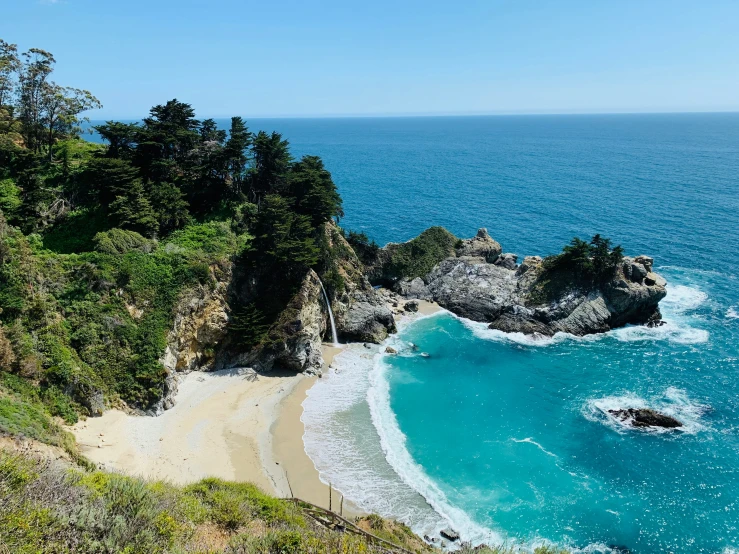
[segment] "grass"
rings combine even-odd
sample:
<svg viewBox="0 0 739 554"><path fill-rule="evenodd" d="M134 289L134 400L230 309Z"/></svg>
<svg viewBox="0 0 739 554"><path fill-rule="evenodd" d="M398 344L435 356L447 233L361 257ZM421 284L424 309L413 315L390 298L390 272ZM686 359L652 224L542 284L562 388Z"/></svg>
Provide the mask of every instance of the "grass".
<svg viewBox="0 0 739 554"><path fill-rule="evenodd" d="M98 553L153 554L157 553L298 554L373 554L387 551L366 542L364 538L319 527L294 504L268 496L253 485L208 479L183 488L165 482L149 481L113 473L79 470L55 462L0 451L0 546L0 550L23 554L68 553ZM401 529L388 534L398 543L416 552L431 550L405 527L382 520L383 529Z"/></svg>

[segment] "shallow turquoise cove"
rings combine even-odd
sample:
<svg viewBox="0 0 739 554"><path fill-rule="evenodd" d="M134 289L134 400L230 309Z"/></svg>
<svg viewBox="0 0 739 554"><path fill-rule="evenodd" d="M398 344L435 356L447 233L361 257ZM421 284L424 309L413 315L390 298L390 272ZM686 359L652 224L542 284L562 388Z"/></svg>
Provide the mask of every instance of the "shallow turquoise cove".
<svg viewBox="0 0 739 554"><path fill-rule="evenodd" d="M450 524L473 541L554 542L597 551L616 544L638 553L677 552L722 552L739 546L739 250L739 114L490 117L342 120L258 121L254 126L283 129L298 152L323 155L345 199L345 227L365 231L379 242L407 240L430 225L444 225L460 236L470 236L482 225L510 252L522 255L555 253L574 235L585 237L599 232L623 245L628 255L652 254L658 271L669 280L669 295L661 304L667 325L656 329L630 327L592 338L559 337L543 342L488 331L484 326L441 315L415 322L391 340L402 354L384 358L360 345L349 347L336 359L336 368L310 390L304 413L306 449L324 478L365 509L400 518L431 534ZM672 414L686 424L682 433L646 433L625 429L607 415L608 408L651 406ZM430 358L403 347L415 342Z"/></svg>

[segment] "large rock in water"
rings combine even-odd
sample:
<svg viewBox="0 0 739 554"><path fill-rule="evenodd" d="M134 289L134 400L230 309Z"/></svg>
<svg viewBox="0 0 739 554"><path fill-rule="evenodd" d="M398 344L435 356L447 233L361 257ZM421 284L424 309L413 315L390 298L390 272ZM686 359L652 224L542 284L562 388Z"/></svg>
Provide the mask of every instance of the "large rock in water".
<svg viewBox="0 0 739 554"><path fill-rule="evenodd" d="M424 277L399 281L395 287L396 292L408 298L417 298L433 301L456 314L472 320L489 323L490 328L503 331L550 336L558 332L580 335L603 332L627 324L654 324L661 319L658 303L666 295L665 280L652 271L653 260L646 256L624 259L622 264L615 269L612 279L598 285L580 286L573 276L571 286L564 285L553 299L541 294L541 280L544 270L543 259L537 256L526 257L520 266L516 266L513 255L501 255L500 245L488 237L485 230L481 229L476 237L463 242L455 257L449 257L439 263Z"/></svg>
<svg viewBox="0 0 739 554"><path fill-rule="evenodd" d="M608 410L609 413L620 421L637 428L657 427L660 428L679 428L683 426L680 421L672 417L647 408L639 409L633 407L628 409Z"/></svg>

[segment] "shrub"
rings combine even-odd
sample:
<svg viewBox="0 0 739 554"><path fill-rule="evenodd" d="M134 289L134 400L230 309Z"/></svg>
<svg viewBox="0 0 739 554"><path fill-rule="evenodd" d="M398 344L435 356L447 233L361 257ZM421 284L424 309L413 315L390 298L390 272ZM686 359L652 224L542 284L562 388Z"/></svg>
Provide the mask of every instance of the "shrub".
<svg viewBox="0 0 739 554"><path fill-rule="evenodd" d="M455 254L455 249L458 239L442 227L431 227L407 243L390 245L386 248L389 254L389 260L384 264L382 279L391 282L401 279L411 279L424 276L432 270L434 266L446 258Z"/></svg>
<svg viewBox="0 0 739 554"><path fill-rule="evenodd" d="M145 252L150 252L154 246L154 242L133 231L114 228L107 231L101 232L96 234L93 239L96 251L114 255L119 254L123 254L135 250Z"/></svg>

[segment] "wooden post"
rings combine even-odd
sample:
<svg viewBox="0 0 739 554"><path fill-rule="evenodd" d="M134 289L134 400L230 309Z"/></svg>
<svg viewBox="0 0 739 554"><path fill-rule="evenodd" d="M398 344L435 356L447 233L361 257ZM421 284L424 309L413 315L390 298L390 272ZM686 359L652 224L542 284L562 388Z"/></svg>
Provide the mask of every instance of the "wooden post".
<svg viewBox="0 0 739 554"><path fill-rule="evenodd" d="M332 509L332 485L333 484L329 483L329 511L333 510Z"/></svg>
<svg viewBox="0 0 739 554"><path fill-rule="evenodd" d="M294 498L294 494L291 487L287 470L285 470L285 474L289 489L291 498Z"/></svg>
<svg viewBox="0 0 739 554"><path fill-rule="evenodd" d="M340 514L343 518L343 504L344 498L342 493L340 507Z"/></svg>

